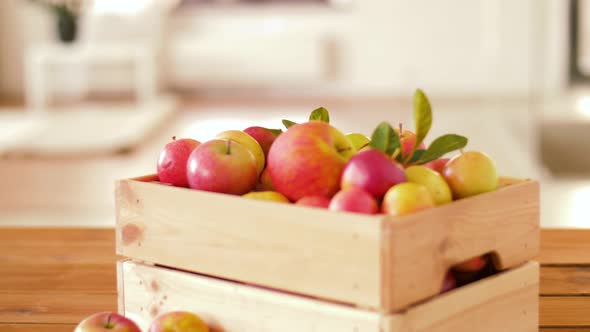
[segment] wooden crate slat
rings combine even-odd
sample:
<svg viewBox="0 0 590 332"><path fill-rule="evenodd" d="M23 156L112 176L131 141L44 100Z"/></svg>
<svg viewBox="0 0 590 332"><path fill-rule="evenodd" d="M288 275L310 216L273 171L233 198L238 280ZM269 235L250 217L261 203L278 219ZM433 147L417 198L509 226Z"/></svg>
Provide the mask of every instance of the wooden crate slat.
<svg viewBox="0 0 590 332"><path fill-rule="evenodd" d="M546 266L541 268L541 272L540 295L590 295L590 266L572 266L566 267L562 266L556 267L553 266L549 267Z"/></svg>
<svg viewBox="0 0 590 332"><path fill-rule="evenodd" d="M169 269L139 264L129 261L121 263L119 270L123 275L119 278L123 280L124 292L119 296L124 296L124 314L137 322L143 329L147 328L155 316L163 312L174 310L187 310L199 314L216 330L229 332L238 331L245 332L249 331L266 332L340 331L347 332L380 331L380 317L377 313L281 293L273 291Z"/></svg>
<svg viewBox="0 0 590 332"><path fill-rule="evenodd" d="M363 303L373 307L380 306L380 219L376 217L339 213L259 201L135 181L121 181L117 187L118 224L117 229L118 253L124 256L146 261L254 283L282 289L291 290L352 303Z"/></svg>
<svg viewBox="0 0 590 332"><path fill-rule="evenodd" d="M532 332L538 329L538 264L530 263L518 268L478 282L438 297L430 301L397 314L385 314L274 291L170 269L127 261L119 263L124 292L121 293L124 313L144 327L148 326L153 318L160 313L173 310L186 310L198 313L217 331L238 332L269 332L273 331L290 332L318 331L368 332L447 332L464 330L468 327L477 326L476 332L495 332L503 328L517 332Z"/></svg>
<svg viewBox="0 0 590 332"><path fill-rule="evenodd" d="M538 285L539 267L537 263L532 262L515 269L464 287L455 292L448 293L440 297L404 311L402 323L393 321L389 331L396 332L406 327L408 332L446 332L465 331L490 332L505 331L532 332L538 330Z"/></svg>
<svg viewBox="0 0 590 332"><path fill-rule="evenodd" d="M398 310L437 293L449 268L455 264L476 256L494 252L497 266L502 269L510 268L524 263L537 255L539 248L539 187L537 182L521 182L487 195L482 195L454 202L436 209L428 210L402 218L387 218L385 231L387 247L383 264L385 271L384 276L383 307Z"/></svg>

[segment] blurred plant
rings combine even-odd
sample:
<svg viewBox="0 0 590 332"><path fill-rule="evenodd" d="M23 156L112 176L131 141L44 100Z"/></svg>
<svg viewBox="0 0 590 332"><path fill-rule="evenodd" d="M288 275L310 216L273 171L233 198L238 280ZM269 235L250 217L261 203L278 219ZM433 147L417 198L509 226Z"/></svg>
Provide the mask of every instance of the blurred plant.
<svg viewBox="0 0 590 332"><path fill-rule="evenodd" d="M78 25L78 18L83 7L88 1L78 0L28 0L41 5L49 9L56 15L58 35L61 41L67 43L73 42L76 38Z"/></svg>

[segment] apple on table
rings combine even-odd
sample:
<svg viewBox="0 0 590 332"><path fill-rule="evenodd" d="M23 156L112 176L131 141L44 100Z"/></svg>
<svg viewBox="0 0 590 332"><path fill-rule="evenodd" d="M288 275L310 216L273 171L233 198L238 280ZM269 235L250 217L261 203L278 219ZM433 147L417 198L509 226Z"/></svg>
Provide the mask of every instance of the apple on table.
<svg viewBox="0 0 590 332"><path fill-rule="evenodd" d="M111 312L99 312L88 317L78 324L74 332L142 332L135 322L119 314Z"/></svg>

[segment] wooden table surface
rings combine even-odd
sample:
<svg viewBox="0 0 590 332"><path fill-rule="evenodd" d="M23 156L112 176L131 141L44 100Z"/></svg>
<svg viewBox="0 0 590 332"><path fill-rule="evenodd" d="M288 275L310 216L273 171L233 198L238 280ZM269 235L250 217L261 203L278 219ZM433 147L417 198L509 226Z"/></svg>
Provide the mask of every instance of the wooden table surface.
<svg viewBox="0 0 590 332"><path fill-rule="evenodd" d="M0 332L72 332L75 325L83 318L92 313L117 309L114 234L113 229L0 228ZM542 264L540 295L540 330L544 332L590 332L590 230L554 230L542 230L542 248L539 260Z"/></svg>

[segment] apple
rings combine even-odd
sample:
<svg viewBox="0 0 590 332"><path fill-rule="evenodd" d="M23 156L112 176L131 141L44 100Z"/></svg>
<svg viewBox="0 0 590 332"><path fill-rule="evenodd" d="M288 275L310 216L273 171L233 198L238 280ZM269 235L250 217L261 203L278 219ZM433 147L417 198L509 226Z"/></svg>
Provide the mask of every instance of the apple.
<svg viewBox="0 0 590 332"><path fill-rule="evenodd" d="M398 184L388 190L384 197L382 204L383 212L395 216L405 215L422 210L434 207L435 206L435 202L427 188L423 185L409 182Z"/></svg>
<svg viewBox="0 0 590 332"><path fill-rule="evenodd" d="M305 196L298 200L295 204L297 205L310 207L323 208L328 208L330 204L331 199L321 196Z"/></svg>
<svg viewBox="0 0 590 332"><path fill-rule="evenodd" d="M454 265L453 268L454 270L462 272L477 272L483 269L487 264L487 260L482 256L478 256L461 263Z"/></svg>
<svg viewBox="0 0 590 332"><path fill-rule="evenodd" d="M370 139L366 136L362 134L358 133L351 133L346 135L347 139L348 138L352 145L357 151L368 145L370 141Z"/></svg>
<svg viewBox="0 0 590 332"><path fill-rule="evenodd" d="M452 194L449 186L444 179L441 174L424 166L411 166L406 169L405 173L409 182L420 184L426 187L437 205L442 205L452 201Z"/></svg>
<svg viewBox="0 0 590 332"><path fill-rule="evenodd" d="M294 125L276 139L269 152L267 166L271 180L276 189L292 201L296 201L305 196L317 196L332 197L340 188L340 178L345 165L355 152L349 140L339 131L327 123L318 121L310 121L310 122Z"/></svg>
<svg viewBox="0 0 590 332"><path fill-rule="evenodd" d="M173 141L165 145L160 154L157 164L157 169L158 177L160 182L180 187L187 187L188 185L186 174L187 161L191 152L201 143L192 139L177 139L173 136Z"/></svg>
<svg viewBox="0 0 590 332"><path fill-rule="evenodd" d="M346 165L343 171L341 179L341 188L345 189L353 187L361 188L373 196L376 200L381 200L389 188L395 185L406 181L406 177L402 166L382 152L374 149L371 149L356 153Z"/></svg>
<svg viewBox="0 0 590 332"><path fill-rule="evenodd" d="M265 168L265 169L260 176L257 186L257 190L262 191L275 191L274 185L273 185L269 175L268 168Z"/></svg>
<svg viewBox="0 0 590 332"><path fill-rule="evenodd" d="M260 200L272 201L284 203L290 203L290 202L285 196L278 192L274 191L260 191L258 192L251 192L244 195L242 196L245 198Z"/></svg>
<svg viewBox="0 0 590 332"><path fill-rule="evenodd" d="M215 139L206 142L198 146L190 155L188 161L187 176L190 188L207 191L230 194L241 195L249 192L255 188L258 181L258 176L256 162L252 154L245 146L230 139L227 140Z"/></svg>
<svg viewBox="0 0 590 332"><path fill-rule="evenodd" d="M230 139L239 143L246 147L252 154L254 156L257 168L258 174L260 175L264 169L265 165L265 155L263 150L260 144L252 137L248 134L242 131L234 130L229 130L223 132L219 134L214 138L219 139Z"/></svg>
<svg viewBox="0 0 590 332"><path fill-rule="evenodd" d="M481 152L473 151L464 152L454 157L445 165L442 173L450 188L455 199L465 198L483 193L492 191L497 189L499 180L495 164L490 157Z"/></svg>
<svg viewBox="0 0 590 332"><path fill-rule="evenodd" d="M451 271L448 271L443 282L440 293L445 293L457 287L457 283L456 279L452 273Z"/></svg>
<svg viewBox="0 0 590 332"><path fill-rule="evenodd" d="M401 152L402 156L406 157L412 150L414 146L414 144L416 140L416 134L411 131L403 129L402 129L400 134L400 128L394 128L395 132L399 135L400 139L401 148ZM419 149L425 149L425 147L424 143L422 143L416 148Z"/></svg>
<svg viewBox="0 0 590 332"><path fill-rule="evenodd" d="M441 159L437 159L424 164L422 165L433 170L441 174L442 174L444 166L450 159L448 158L439 158Z"/></svg>
<svg viewBox="0 0 590 332"><path fill-rule="evenodd" d="M328 208L333 211L342 211L369 214L374 214L378 212L378 205L374 197L370 194L362 189L354 187L341 190L333 197Z"/></svg>
<svg viewBox="0 0 590 332"><path fill-rule="evenodd" d="M171 312L165 313L157 317L152 323L148 332L209 332L209 329L205 322L196 315L189 312L175 311L177 312Z"/></svg>
<svg viewBox="0 0 590 332"><path fill-rule="evenodd" d="M88 317L78 324L74 332L141 332L140 328L131 320L119 314L110 312L99 312Z"/></svg>
<svg viewBox="0 0 590 332"><path fill-rule="evenodd" d="M258 142L262 149L266 158L267 155L270 148L276 137L272 132L265 128L257 126L249 127L243 130Z"/></svg>

